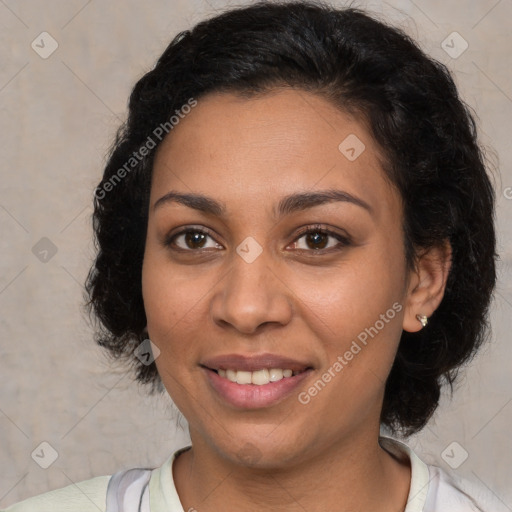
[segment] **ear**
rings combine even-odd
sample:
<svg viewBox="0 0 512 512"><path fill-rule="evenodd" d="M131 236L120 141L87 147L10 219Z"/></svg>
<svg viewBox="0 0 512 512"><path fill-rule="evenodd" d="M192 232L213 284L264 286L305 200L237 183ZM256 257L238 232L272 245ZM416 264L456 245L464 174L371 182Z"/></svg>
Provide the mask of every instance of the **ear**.
<svg viewBox="0 0 512 512"><path fill-rule="evenodd" d="M434 247L425 252L418 258L415 269L410 271L407 291L405 301L405 311L403 319L403 330L410 332L416 332L423 328L416 315L425 315L430 318L441 302L444 295L446 284L451 266L452 254L452 247L447 239L443 245Z"/></svg>

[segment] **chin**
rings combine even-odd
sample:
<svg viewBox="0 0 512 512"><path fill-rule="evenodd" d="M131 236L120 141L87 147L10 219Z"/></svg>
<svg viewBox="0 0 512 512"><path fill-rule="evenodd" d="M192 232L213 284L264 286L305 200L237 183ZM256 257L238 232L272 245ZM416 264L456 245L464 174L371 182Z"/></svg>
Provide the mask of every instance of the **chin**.
<svg viewBox="0 0 512 512"><path fill-rule="evenodd" d="M255 435L241 435L228 438L221 444L215 443L218 451L235 464L253 468L268 469L272 469L289 467L290 463L295 459L298 461L301 457L302 453L296 437L289 434L278 437L272 437L272 430L266 425L266 433Z"/></svg>

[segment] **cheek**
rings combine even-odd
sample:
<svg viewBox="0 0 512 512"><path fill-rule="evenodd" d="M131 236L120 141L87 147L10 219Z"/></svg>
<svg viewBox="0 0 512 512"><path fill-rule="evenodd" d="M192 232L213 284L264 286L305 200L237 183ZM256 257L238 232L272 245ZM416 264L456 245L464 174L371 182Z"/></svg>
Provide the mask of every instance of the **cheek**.
<svg viewBox="0 0 512 512"><path fill-rule="evenodd" d="M301 390L298 398L309 418L322 418L322 428L328 428L337 433L342 423L349 427L355 422L363 422L380 407L386 380L394 360L401 332L402 307L398 290L390 278L380 279L379 274L372 275L364 265L359 271L352 266L350 272L339 272L337 277L323 280L316 280L315 293L307 295L307 288L297 289L298 304L302 304L299 312L312 334L322 348L322 365L315 380Z"/></svg>
<svg viewBox="0 0 512 512"><path fill-rule="evenodd" d="M189 390L193 388L198 355L194 339L201 329L201 325L194 318L202 304L201 298L204 294L194 281L185 279L171 267L165 257L147 249L142 270L142 290L149 334L152 341L161 351L155 361L158 372L168 393L180 411L190 415L189 406L190 401Z"/></svg>
<svg viewBox="0 0 512 512"><path fill-rule="evenodd" d="M297 298L298 315L302 318L315 338L321 341L324 350L323 371L331 368L341 355L343 370L334 373L345 376L337 382L347 379L343 385L347 389L359 389L364 381L372 382L370 393L376 393L382 387L392 365L402 330L404 269L401 263L401 255L389 251L378 250L376 245L375 250L368 248L328 273L323 269L314 275L295 277L291 286Z"/></svg>
<svg viewBox="0 0 512 512"><path fill-rule="evenodd" d="M148 328L152 330L153 335L174 329L182 329L181 325L187 323L187 317L194 315L194 308L201 305L201 298L204 294L204 289L198 285L197 280L191 280L169 263L165 250L155 249L149 245L146 250L142 271L142 291L145 311L148 322Z"/></svg>
<svg viewBox="0 0 512 512"><path fill-rule="evenodd" d="M302 313L317 324L322 326L334 338L355 336L366 327L374 324L395 302L403 300L402 293L404 275L398 259L389 256L383 257L365 250L360 252L333 269L320 269L314 272L305 272L291 276L289 286L297 297L296 304L304 306Z"/></svg>
<svg viewBox="0 0 512 512"><path fill-rule="evenodd" d="M149 334L151 339L160 349L160 355L156 360L157 368L165 384L166 374L173 375L187 368L185 361L193 355L194 345L191 341L198 326L193 320L196 308L201 307L201 299L202 293L195 284L182 278L176 270L172 271L170 266L164 255L147 250L145 255L142 273L142 290Z"/></svg>

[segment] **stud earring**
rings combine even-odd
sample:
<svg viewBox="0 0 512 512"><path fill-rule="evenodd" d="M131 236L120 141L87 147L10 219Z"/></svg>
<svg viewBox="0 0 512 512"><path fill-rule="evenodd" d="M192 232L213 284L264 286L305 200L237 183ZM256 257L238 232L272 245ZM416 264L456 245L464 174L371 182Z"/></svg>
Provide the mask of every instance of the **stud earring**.
<svg viewBox="0 0 512 512"><path fill-rule="evenodd" d="M419 315L419 314L415 316L422 325L424 327L427 325L428 321L428 319L426 315Z"/></svg>

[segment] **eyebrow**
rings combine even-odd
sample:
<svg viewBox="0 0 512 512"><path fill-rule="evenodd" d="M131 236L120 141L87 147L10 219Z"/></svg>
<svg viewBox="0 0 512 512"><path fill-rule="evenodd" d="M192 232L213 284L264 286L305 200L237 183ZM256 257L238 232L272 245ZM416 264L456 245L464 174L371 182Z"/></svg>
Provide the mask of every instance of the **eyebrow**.
<svg viewBox="0 0 512 512"><path fill-rule="evenodd" d="M295 193L282 198L273 210L274 218L280 218L289 214L323 204L334 202L345 202L354 204L366 210L373 215L373 208L365 201L345 191L334 189L323 190L313 191ZM226 212L226 206L222 203L201 194L189 193L182 193L174 191L170 191L158 199L154 204L153 209L157 209L165 204L175 202L204 213L220 217L225 216Z"/></svg>

